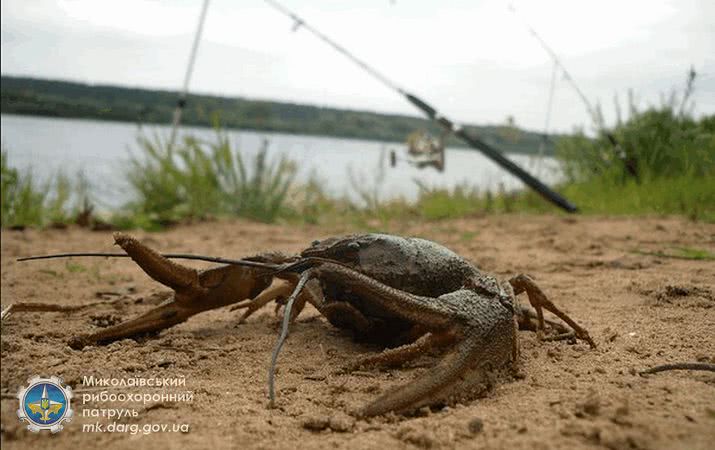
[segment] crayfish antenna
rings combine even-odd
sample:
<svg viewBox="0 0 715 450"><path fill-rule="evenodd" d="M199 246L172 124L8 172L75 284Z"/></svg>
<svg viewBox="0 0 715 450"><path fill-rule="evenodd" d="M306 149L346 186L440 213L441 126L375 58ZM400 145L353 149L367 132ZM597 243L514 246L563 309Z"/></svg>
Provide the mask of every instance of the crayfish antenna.
<svg viewBox="0 0 715 450"><path fill-rule="evenodd" d="M309 269L303 272L297 284L286 303L282 323L282 328L281 333L272 354L268 377L269 393L269 407L272 408L275 406L275 371L277 363L277 359L281 349L287 337L289 328L292 308L296 299L303 289L305 285L313 274L313 270Z"/></svg>
<svg viewBox="0 0 715 450"><path fill-rule="evenodd" d="M282 271L285 265L271 262L257 261L250 259L234 259L204 255L177 253L160 253L156 252L159 256L169 259L177 259L194 260L232 265L261 268L272 270L277 272ZM16 261L20 262L38 260L77 257L87 257L126 258L131 256L125 253L101 252L70 252L66 253L61 253L41 255L34 255L17 258ZM119 233L115 233L115 242L118 234L121 239L130 239L136 241L132 236Z"/></svg>
<svg viewBox="0 0 715 450"><path fill-rule="evenodd" d="M34 260L51 259L63 258L76 257L129 257L129 255L122 253L96 252L71 252L69 253L62 253L42 255L34 255L25 257L21 257L16 259L17 262L21 262Z"/></svg>

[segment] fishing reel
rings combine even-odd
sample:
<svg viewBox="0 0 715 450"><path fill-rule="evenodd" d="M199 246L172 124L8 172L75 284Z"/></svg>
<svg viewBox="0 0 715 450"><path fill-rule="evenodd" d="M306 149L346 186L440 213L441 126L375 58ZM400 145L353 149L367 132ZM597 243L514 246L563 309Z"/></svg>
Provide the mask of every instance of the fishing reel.
<svg viewBox="0 0 715 450"><path fill-rule="evenodd" d="M445 131L437 138L424 131L419 130L410 134L407 139L407 158L399 158L395 150L391 150L390 155L390 163L391 167L396 167L398 160L404 161L408 164L421 169L429 167L433 167L440 172L444 172L445 166L445 140L449 133Z"/></svg>

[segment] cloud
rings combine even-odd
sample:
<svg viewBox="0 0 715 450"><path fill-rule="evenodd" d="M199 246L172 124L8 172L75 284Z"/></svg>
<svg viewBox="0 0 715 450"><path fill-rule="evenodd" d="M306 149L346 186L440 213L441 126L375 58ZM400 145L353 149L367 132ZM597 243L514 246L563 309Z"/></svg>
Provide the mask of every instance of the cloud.
<svg viewBox="0 0 715 450"><path fill-rule="evenodd" d="M520 21L508 12L503 1L454 0L435 2L367 0L350 2L283 0L308 21L399 83L430 101L458 121L474 123L498 123L513 114L518 124L535 129L543 128L552 66L548 56ZM708 1L651 2L646 1L581 3L556 1L517 2L520 17L525 18L557 52L591 102L602 101L612 120L611 100L616 92L623 98L632 87L646 103L657 102L660 93L682 85L691 63L700 74L695 96L699 113L715 113L715 32L710 25L715 21L715 7ZM2 1L2 44L1 69L3 73L167 89L180 89L201 3L187 0L167 2L132 0L121 2L78 0ZM292 22L259 0L212 0L190 89L198 92L292 101L357 109L416 114L410 105L303 29L291 33ZM556 90L552 126L561 132L588 123L585 108L569 85L560 77Z"/></svg>

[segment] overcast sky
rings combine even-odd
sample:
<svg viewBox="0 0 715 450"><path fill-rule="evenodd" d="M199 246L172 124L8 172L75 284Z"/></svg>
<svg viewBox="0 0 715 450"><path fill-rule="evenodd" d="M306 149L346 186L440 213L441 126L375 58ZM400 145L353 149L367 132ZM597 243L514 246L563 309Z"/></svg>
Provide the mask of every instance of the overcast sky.
<svg viewBox="0 0 715 450"><path fill-rule="evenodd" d="M633 88L641 105L659 102L659 95L673 87L682 88L690 64L698 73L695 97L697 114L715 114L715 1L606 0L592 1L562 0L516 1L517 17L507 9L508 1L474 0L282 0L286 6L409 91L419 95L459 123L501 123L511 114L523 128L544 129L552 61L523 24L528 21L555 51L590 101L602 103L608 119L613 120L613 98L616 93L624 103L629 88ZM87 82L180 90L202 0L112 0L2 0L1 73ZM260 0L211 0L190 90L201 93L287 101L374 111L418 114L408 103L303 29L293 32L291 21ZM584 105L562 76L558 76L550 129L563 132L589 123Z"/></svg>

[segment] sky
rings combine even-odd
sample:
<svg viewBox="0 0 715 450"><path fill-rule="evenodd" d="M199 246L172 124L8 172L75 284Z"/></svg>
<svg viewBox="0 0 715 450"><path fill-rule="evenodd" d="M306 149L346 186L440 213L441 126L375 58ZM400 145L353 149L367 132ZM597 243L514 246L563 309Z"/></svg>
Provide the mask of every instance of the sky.
<svg viewBox="0 0 715 450"><path fill-rule="evenodd" d="M556 53L590 103L601 103L608 124L615 122L615 98L626 115L628 90L632 89L639 108L658 103L675 88L682 90L691 64L698 74L694 97L696 115L715 114L715 1L602 0L598 1L565 0L514 1L516 15L508 9L509 1L475 0L281 0L284 5L402 87L434 105L443 114L460 123L501 124L511 115L520 127L542 131L547 127L547 112L553 61L527 29L531 25ZM180 90L201 8L202 0L1 0L1 74L80 81L89 83ZM293 22L261 0L211 0L190 87L190 92L293 102L352 109L420 115L409 103L302 28L293 31ZM548 131L566 133L577 127L591 128L585 105L561 73L557 73Z"/></svg>

